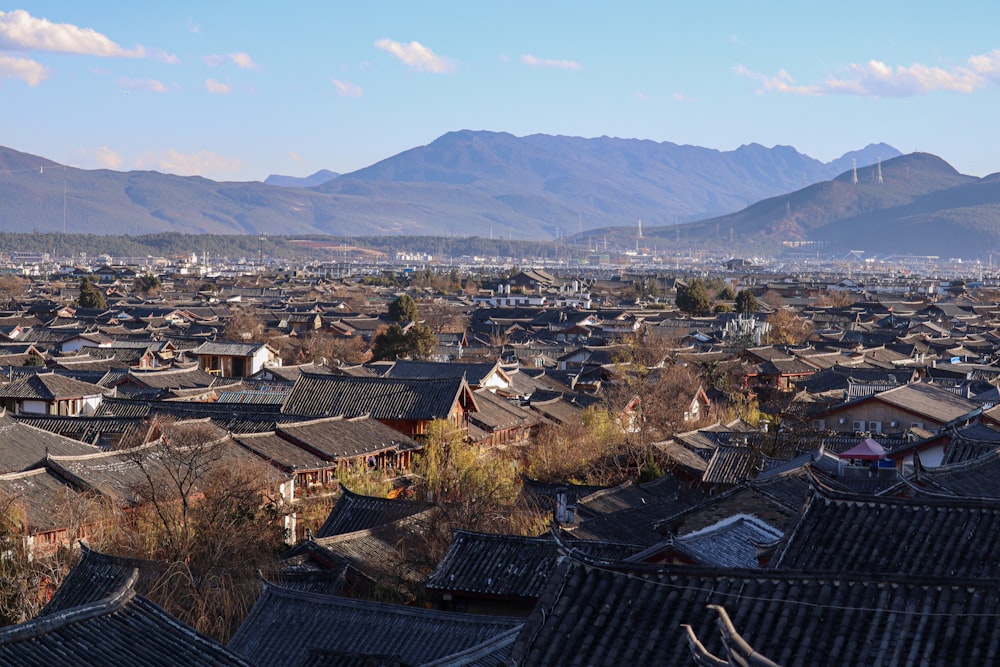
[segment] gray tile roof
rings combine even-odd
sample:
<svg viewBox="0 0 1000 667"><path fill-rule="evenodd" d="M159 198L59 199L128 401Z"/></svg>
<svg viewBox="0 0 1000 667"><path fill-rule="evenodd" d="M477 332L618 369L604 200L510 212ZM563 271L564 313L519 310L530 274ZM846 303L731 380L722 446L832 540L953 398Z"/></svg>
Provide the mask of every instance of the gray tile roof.
<svg viewBox="0 0 1000 667"><path fill-rule="evenodd" d="M457 530L447 552L424 586L429 590L489 597L516 598L538 598L556 567L559 545L551 535L536 537L490 534ZM566 541L566 546L579 550L599 560L622 560L639 551L639 546L587 540Z"/></svg>
<svg viewBox="0 0 1000 667"><path fill-rule="evenodd" d="M0 665L42 665L56 667L141 665L155 667L207 666L215 667L236 666L247 667L249 663L214 641L198 633L141 596L136 595L130 580L103 599L0 630Z"/></svg>
<svg viewBox="0 0 1000 667"><path fill-rule="evenodd" d="M782 535L782 531L751 515L735 515L706 528L673 538L673 544L677 550L687 555L700 565L739 568L754 568L758 566L757 547L770 544L778 540Z"/></svg>
<svg viewBox="0 0 1000 667"><path fill-rule="evenodd" d="M46 468L39 468L24 472L12 473L0 475L0 496L11 500L15 506L21 509L20 527L27 534L35 534L64 528L66 524L65 513L82 495L79 490L67 484L66 480Z"/></svg>
<svg viewBox="0 0 1000 667"><path fill-rule="evenodd" d="M0 398L19 399L56 400L79 398L87 396L101 396L108 390L104 387L80 381L54 373L41 373L36 375L31 375L0 386Z"/></svg>
<svg viewBox="0 0 1000 667"><path fill-rule="evenodd" d="M682 624L689 624L711 653L722 656L725 652L716 624L717 615L705 605L724 605L736 626L756 650L784 667L946 664L951 665L981 664L1000 642L1000 625L995 622L1000 609L1000 585L994 580L935 579L893 576L864 577L849 573L818 574L761 570L712 569L684 566L648 567L603 564L563 558L514 645L510 665L628 665L632 667L693 664Z"/></svg>
<svg viewBox="0 0 1000 667"><path fill-rule="evenodd" d="M406 451L418 449L422 447L418 442L381 423L373 418L363 416L346 419L338 417L316 419L282 424L277 430L278 435L329 460L344 460L389 451Z"/></svg>
<svg viewBox="0 0 1000 667"><path fill-rule="evenodd" d="M296 667L306 660L310 650L339 655L354 654L381 656L398 656L403 664L421 665L482 644L520 626L520 620L510 618L435 611L414 607L393 605L299 592L265 584L264 592L229 644L230 649L252 663L272 667Z"/></svg>
<svg viewBox="0 0 1000 667"><path fill-rule="evenodd" d="M400 379L303 374L296 383L282 410L286 414L310 416L336 416L353 417L365 415L384 420L430 420L448 417L463 391L469 391L463 378L451 378L435 380Z"/></svg>
<svg viewBox="0 0 1000 667"><path fill-rule="evenodd" d="M39 466L47 455L66 456L92 454L101 451L96 447L19 422L11 415L5 412L0 412L0 473L20 471Z"/></svg>
<svg viewBox="0 0 1000 667"><path fill-rule="evenodd" d="M849 495L816 490L808 500L797 523L789 532L785 543L772 562L773 568L839 572L855 574L906 574L920 576L992 578L1000 568L1000 500L965 498L929 498L907 499Z"/></svg>
<svg viewBox="0 0 1000 667"><path fill-rule="evenodd" d="M81 605L96 603L127 584L137 574L132 586L139 594L148 594L153 585L168 568L167 562L136 559L110 555L93 550L81 543L81 553L79 558L44 608L39 612L38 617L53 615Z"/></svg>
<svg viewBox="0 0 1000 667"><path fill-rule="evenodd" d="M428 503L402 499L392 499L361 495L342 487L342 493L324 523L315 534L319 538L327 537L371 528L393 522L427 510L432 505Z"/></svg>

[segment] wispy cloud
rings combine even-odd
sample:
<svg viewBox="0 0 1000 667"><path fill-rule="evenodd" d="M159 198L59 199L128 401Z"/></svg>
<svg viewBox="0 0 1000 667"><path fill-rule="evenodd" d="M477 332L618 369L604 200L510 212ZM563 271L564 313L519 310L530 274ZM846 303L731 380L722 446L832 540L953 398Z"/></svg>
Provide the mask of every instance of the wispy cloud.
<svg viewBox="0 0 1000 667"><path fill-rule="evenodd" d="M93 158L101 168L118 170L124 162L122 156L110 148L105 146L101 146L93 150L92 154Z"/></svg>
<svg viewBox="0 0 1000 667"><path fill-rule="evenodd" d="M742 65L736 65L733 70L738 74L756 80L760 87L755 91L759 94L770 91L806 95L812 95L823 94L817 86L805 86L797 85L791 75L783 69L774 76L769 76L749 70Z"/></svg>
<svg viewBox="0 0 1000 667"><path fill-rule="evenodd" d="M968 94L994 83L1000 83L1000 48L984 54L971 56L965 64L948 68L928 66L918 63L908 66L892 66L878 60L871 60L864 64L852 63L843 68L841 72L830 76L820 83L798 84L786 70L782 69L774 76L754 72L739 64L733 70L738 74L755 80L759 83L758 93L775 92L803 95L830 95L834 94L883 97L910 97L941 91Z"/></svg>
<svg viewBox="0 0 1000 667"><path fill-rule="evenodd" d="M288 151L288 154L287 152L288 157L294 161L299 162L303 161L303 157L299 154L293 151Z"/></svg>
<svg viewBox="0 0 1000 667"><path fill-rule="evenodd" d="M170 62L177 58L158 50L152 53L140 44L129 50L119 45L106 36L90 28L83 28L67 23L53 23L47 19L34 17L25 10L16 10L6 13L0 11L0 50L38 51L87 55L106 57L136 58L153 57Z"/></svg>
<svg viewBox="0 0 1000 667"><path fill-rule="evenodd" d="M361 87L355 84L345 81L335 79L331 79L331 82L337 90L339 96L359 98L363 96L363 91Z"/></svg>
<svg viewBox="0 0 1000 667"><path fill-rule="evenodd" d="M121 78L117 82L125 89L131 91L143 91L161 93L166 93L170 89L163 83L154 79L143 79Z"/></svg>
<svg viewBox="0 0 1000 667"><path fill-rule="evenodd" d="M193 20L189 18L186 22L185 26L188 32L195 34L200 33L200 25Z"/></svg>
<svg viewBox="0 0 1000 667"><path fill-rule="evenodd" d="M248 69L255 70L260 68L250 55L244 52L235 52L227 54L214 54L205 56L203 60L209 67L218 67L228 63L242 69Z"/></svg>
<svg viewBox="0 0 1000 667"><path fill-rule="evenodd" d="M216 80L208 77L205 81L205 89L212 94L228 94L232 91L232 87L228 84Z"/></svg>
<svg viewBox="0 0 1000 667"><path fill-rule="evenodd" d="M677 91L672 94L672 100L679 102L688 102L692 101L691 98L682 92Z"/></svg>
<svg viewBox="0 0 1000 667"><path fill-rule="evenodd" d="M519 57L522 63L532 67L541 68L571 70L581 70L583 66L579 63L571 60L560 60L539 58L530 54L526 54Z"/></svg>
<svg viewBox="0 0 1000 667"><path fill-rule="evenodd" d="M405 44L384 38L375 42L374 46L394 56L413 70L435 73L447 73L455 71L455 64L447 58L437 55L429 48L415 41Z"/></svg>
<svg viewBox="0 0 1000 667"><path fill-rule="evenodd" d="M4 55L0 55L0 78L13 79L19 79L25 81L29 86L34 87L38 85L49 76L49 72L48 68L33 60Z"/></svg>
<svg viewBox="0 0 1000 667"><path fill-rule="evenodd" d="M184 176L202 176L207 174L222 175L238 172L242 167L242 162L236 158L227 158L207 150L198 151L194 153L183 153L173 149L169 149L160 153L146 153L137 158L136 165L138 169L153 169Z"/></svg>

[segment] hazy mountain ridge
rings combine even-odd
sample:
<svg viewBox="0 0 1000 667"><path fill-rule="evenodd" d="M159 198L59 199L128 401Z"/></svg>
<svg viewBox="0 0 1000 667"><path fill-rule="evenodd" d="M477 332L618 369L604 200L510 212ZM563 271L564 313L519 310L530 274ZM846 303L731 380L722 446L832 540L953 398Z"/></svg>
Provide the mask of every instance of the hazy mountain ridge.
<svg viewBox="0 0 1000 667"><path fill-rule="evenodd" d="M640 218L648 225L695 220L738 210L758 200L834 177L847 157L825 164L784 145L768 149L755 143L727 151L642 140L535 135L519 138L505 133L459 131L313 187L282 187L256 182L217 182L197 177L181 177L157 173L73 169L18 151L0 148L0 168L6 172L0 183L0 231L27 230L138 234L167 231L218 233L479 235L539 239L550 238L600 226L630 224ZM859 164L899 154L893 147L878 143L856 152Z"/></svg>
<svg viewBox="0 0 1000 667"><path fill-rule="evenodd" d="M679 243L683 245L727 245L776 249L784 242L821 241L831 250L861 249L873 254L909 254L974 257L981 256L1000 245L1000 175L991 175L981 179L961 174L939 157L922 153L913 153L881 163L882 183L878 183L878 166L857 169L857 184L853 183L853 170L848 170L827 182L815 184L788 194L766 199L735 213L681 226L646 227L643 232L647 240ZM596 230L590 235L609 234L621 240L635 234L634 228L622 227L611 230Z"/></svg>

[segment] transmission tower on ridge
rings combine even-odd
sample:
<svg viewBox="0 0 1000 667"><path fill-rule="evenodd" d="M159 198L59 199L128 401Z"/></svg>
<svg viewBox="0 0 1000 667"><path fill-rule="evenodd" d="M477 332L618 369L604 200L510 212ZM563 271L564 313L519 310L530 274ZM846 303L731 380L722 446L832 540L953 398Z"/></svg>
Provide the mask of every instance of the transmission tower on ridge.
<svg viewBox="0 0 1000 667"><path fill-rule="evenodd" d="M881 166L881 158L879 158L877 164L877 169L875 177L875 183L879 185L883 184L883 176Z"/></svg>
<svg viewBox="0 0 1000 667"><path fill-rule="evenodd" d="M851 181L853 185L857 185L858 183L857 168L856 163L856 159L852 159L852 181Z"/></svg>

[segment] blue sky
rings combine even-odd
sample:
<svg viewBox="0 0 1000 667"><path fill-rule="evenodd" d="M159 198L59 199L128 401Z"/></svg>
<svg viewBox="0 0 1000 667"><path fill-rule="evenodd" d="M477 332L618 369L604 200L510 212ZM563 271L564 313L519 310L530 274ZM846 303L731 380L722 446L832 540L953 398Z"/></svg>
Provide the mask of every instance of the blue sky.
<svg viewBox="0 0 1000 667"><path fill-rule="evenodd" d="M937 154L964 173L980 176L1000 171L1000 154L995 150L1000 101L1000 3L880 2L656 2L460 1L255 3L251 2L80 2L76 0L0 5L0 144L81 168L145 169L224 180L261 180L273 173L304 176L324 168L340 172L355 170L458 129L638 138L732 150L745 143L789 145L824 162L881 140L905 152L919 150Z"/></svg>

